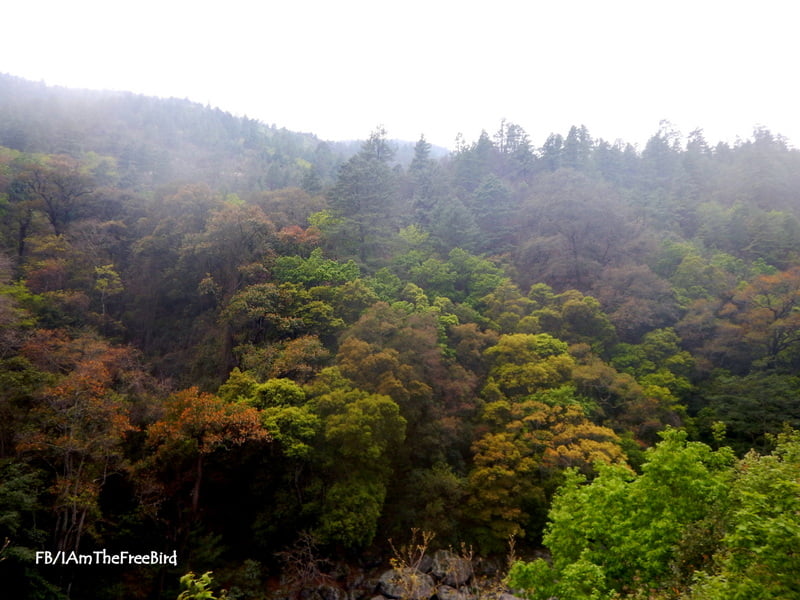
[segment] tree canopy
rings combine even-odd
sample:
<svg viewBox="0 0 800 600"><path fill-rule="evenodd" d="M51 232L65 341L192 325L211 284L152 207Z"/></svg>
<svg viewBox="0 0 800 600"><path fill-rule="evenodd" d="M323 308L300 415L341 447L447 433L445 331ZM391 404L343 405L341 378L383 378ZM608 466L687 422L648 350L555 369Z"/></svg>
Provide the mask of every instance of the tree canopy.
<svg viewBox="0 0 800 600"><path fill-rule="evenodd" d="M512 535L520 556L547 556L512 567L508 589L535 598L785 598L797 596L797 442L800 351L800 154L777 135L758 128L750 139L715 146L698 130L684 136L665 122L643 147L594 138L584 125L553 133L538 147L521 127L508 121L447 153L425 141L398 142L380 125L362 142L334 144L184 101L55 90L0 75L0 574L19 597L177 597L180 575L209 572L234 597L263 597L276 581L329 587L291 591L299 597L334 597L357 565L389 565L393 543L422 526L438 550L463 547L497 562ZM116 571L63 565L47 570L35 565L36 552L92 553L104 548L179 553L179 567ZM211 580L186 575L197 593L206 592ZM304 556L309 569L298 574L287 556Z"/></svg>

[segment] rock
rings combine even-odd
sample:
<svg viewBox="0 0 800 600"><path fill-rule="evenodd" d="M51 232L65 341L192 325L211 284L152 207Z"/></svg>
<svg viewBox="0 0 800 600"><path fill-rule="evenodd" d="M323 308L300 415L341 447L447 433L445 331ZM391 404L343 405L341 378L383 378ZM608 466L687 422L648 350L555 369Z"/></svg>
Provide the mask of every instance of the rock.
<svg viewBox="0 0 800 600"><path fill-rule="evenodd" d="M318 591L316 589L308 588L302 588L298 594L299 600L321 600Z"/></svg>
<svg viewBox="0 0 800 600"><path fill-rule="evenodd" d="M497 560L481 558L480 557L475 559L475 566L474 568L477 575L490 578L497 576L501 569L501 567Z"/></svg>
<svg viewBox="0 0 800 600"><path fill-rule="evenodd" d="M381 600L379 593L379 581L377 578L367 577L364 575L359 581L348 586L348 600L373 600L374 596L377 600Z"/></svg>
<svg viewBox="0 0 800 600"><path fill-rule="evenodd" d="M421 571L428 574L431 570L433 565L433 558L426 554L421 559L417 568Z"/></svg>
<svg viewBox="0 0 800 600"><path fill-rule="evenodd" d="M431 570L431 574L444 585L452 587L458 587L463 585L469 581L473 574L472 564L470 560L466 558L458 556L447 550L439 550L434 555Z"/></svg>
<svg viewBox="0 0 800 600"><path fill-rule="evenodd" d="M504 592L499 595L498 600L522 600L522 599L512 594L507 592Z"/></svg>
<svg viewBox="0 0 800 600"><path fill-rule="evenodd" d="M331 585L320 585L316 591L321 600L347 600L347 593L341 588Z"/></svg>
<svg viewBox="0 0 800 600"><path fill-rule="evenodd" d="M426 600L434 595L435 589L432 577L416 569L392 569L383 573L379 580L379 589L381 594L390 598L409 600Z"/></svg>
<svg viewBox="0 0 800 600"><path fill-rule="evenodd" d="M345 580L350 574L352 570L350 566L346 562L338 562L338 561L333 563L327 574L330 577L337 580Z"/></svg>
<svg viewBox="0 0 800 600"><path fill-rule="evenodd" d="M471 596L464 592L446 585L440 585L436 592L438 600L470 600Z"/></svg>

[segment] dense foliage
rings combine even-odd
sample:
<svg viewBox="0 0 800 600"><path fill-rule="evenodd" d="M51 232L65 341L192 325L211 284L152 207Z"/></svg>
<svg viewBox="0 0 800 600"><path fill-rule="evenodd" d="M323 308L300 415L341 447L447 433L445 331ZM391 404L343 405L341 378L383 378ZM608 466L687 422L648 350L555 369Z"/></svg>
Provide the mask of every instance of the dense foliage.
<svg viewBox="0 0 800 600"><path fill-rule="evenodd" d="M510 585L524 590L526 597L544 600L553 597L602 599L647 592L649 597L715 600L746 598L792 598L800 594L800 556L797 551L800 543L800 438L797 433L780 435L775 451L763 457L752 451L739 461L727 447L715 451L701 442L687 442L685 432L666 430L662 441L647 451L640 476L620 467L601 467L599 476L587 485L585 477L572 471L554 499L544 540L552 554L552 565L541 559L530 563L516 562L509 575Z"/></svg>
<svg viewBox="0 0 800 600"><path fill-rule="evenodd" d="M0 88L0 538L3 585L25 597L177 597L180 575L213 571L215 582L254 594L285 566L280 559L312 540L318 556L364 563L388 558L390 538L403 539L413 527L433 532L440 546L467 544L484 556L502 555L511 536L522 554L547 546L552 561L521 562L511 571L511 585L535 598L685 597L690 598L783 598L797 593L799 449L791 428L800 427L800 154L766 129L734 145L709 145L699 130L684 138L665 123L643 148L593 139L583 126L550 136L539 148L512 122L438 159L422 137L406 161L379 127L354 151L183 101L54 89L2 76ZM124 569L35 565L36 551L91 551L178 552L179 566ZM203 594L210 581L185 577L183 586Z"/></svg>

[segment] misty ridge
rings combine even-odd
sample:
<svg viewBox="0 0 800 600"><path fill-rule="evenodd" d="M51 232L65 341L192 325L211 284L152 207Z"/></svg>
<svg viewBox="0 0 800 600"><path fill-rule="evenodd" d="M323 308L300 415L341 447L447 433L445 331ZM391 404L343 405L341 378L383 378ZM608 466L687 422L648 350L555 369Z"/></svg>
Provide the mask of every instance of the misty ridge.
<svg viewBox="0 0 800 600"><path fill-rule="evenodd" d="M800 154L779 133L755 126L752 137L730 144L706 140L701 129L683 134L664 121L643 147L597 139L579 124L534 146L529 133L509 120L493 124L474 141L458 137L451 151L420 140L395 140L379 124L360 141L327 141L184 100L59 88L0 74L0 575L18 598L163 598L220 597L341 600L524 598L665 599L791 598L800 594L800 277ZM109 557L105 568L91 564L91 557Z"/></svg>

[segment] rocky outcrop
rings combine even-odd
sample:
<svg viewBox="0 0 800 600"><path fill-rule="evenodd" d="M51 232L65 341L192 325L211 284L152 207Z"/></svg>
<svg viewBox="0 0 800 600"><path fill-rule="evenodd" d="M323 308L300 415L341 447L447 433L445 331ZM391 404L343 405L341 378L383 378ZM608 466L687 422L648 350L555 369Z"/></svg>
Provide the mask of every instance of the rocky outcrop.
<svg viewBox="0 0 800 600"><path fill-rule="evenodd" d="M470 593L462 591L447 585L439 585L436 590L436 595L439 600L473 600L474 596Z"/></svg>
<svg viewBox="0 0 800 600"><path fill-rule="evenodd" d="M342 568L338 570L331 569L328 576L330 582L303 589L299 594L301 600L521 600L504 589L496 576L488 576L484 571L497 576L497 566L493 563L484 564L475 560L477 567L473 568L473 560L469 557L445 550L439 550L432 555L421 557L415 561L416 568L395 568L382 571ZM275 600L284 600L276 595Z"/></svg>
<svg viewBox="0 0 800 600"><path fill-rule="evenodd" d="M446 586L457 588L464 585L472 578L473 574L472 563L470 559L456 555L449 551L445 550L439 550L434 555L431 570L431 575Z"/></svg>
<svg viewBox="0 0 800 600"><path fill-rule="evenodd" d="M416 569L407 568L403 569L391 569L382 574L379 581L379 593L388 598L408 600L426 600L432 597L435 591L434 581L431 576Z"/></svg>

